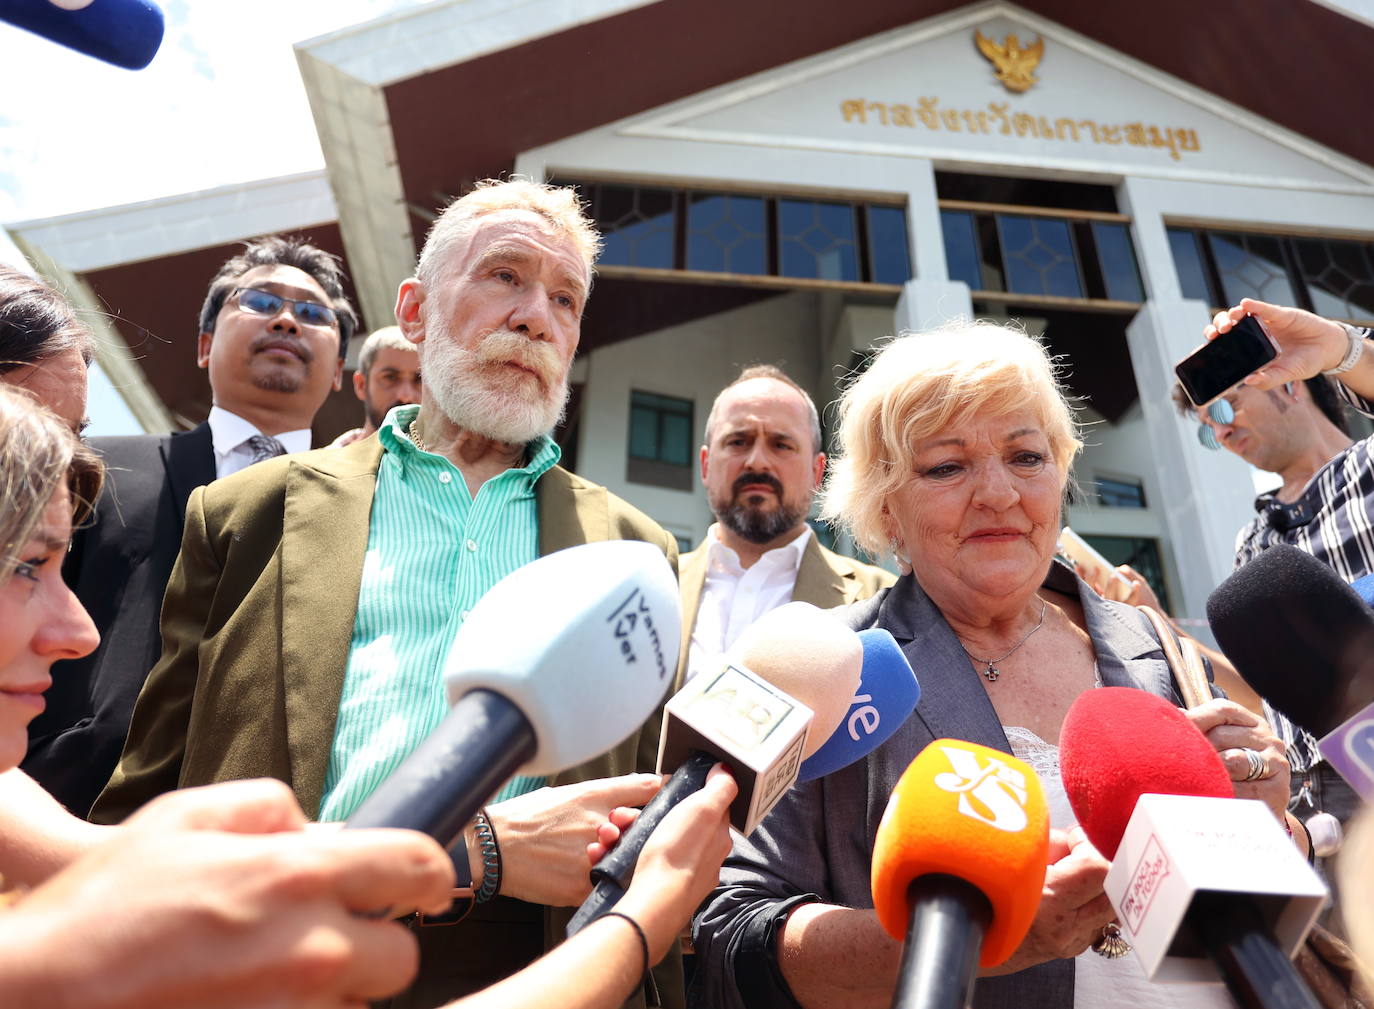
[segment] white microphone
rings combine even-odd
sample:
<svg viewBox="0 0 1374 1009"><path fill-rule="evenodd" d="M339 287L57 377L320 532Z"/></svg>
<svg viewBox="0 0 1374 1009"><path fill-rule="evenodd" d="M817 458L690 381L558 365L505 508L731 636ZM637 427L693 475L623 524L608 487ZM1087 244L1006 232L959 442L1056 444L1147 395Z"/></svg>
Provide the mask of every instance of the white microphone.
<svg viewBox="0 0 1374 1009"><path fill-rule="evenodd" d="M471 610L451 645L442 670L452 708L447 716L349 818L347 827L399 827L420 830L448 848L478 809L514 774L547 775L587 761L623 741L654 712L671 684L680 637L680 603L675 576L662 551L642 541L611 541L568 548L525 565L493 586Z"/></svg>
<svg viewBox="0 0 1374 1009"><path fill-rule="evenodd" d="M824 744L847 713L860 681L864 650L856 633L834 616L809 604L794 601L767 613L742 633L721 668L696 674L665 706L658 771L672 774L611 851L592 869L593 890L569 923L565 934L571 936L614 906L630 883L640 851L656 826L679 801L701 788L710 769L718 760L727 763L740 789L731 807L731 826L745 834L751 832L797 780L801 762Z"/></svg>

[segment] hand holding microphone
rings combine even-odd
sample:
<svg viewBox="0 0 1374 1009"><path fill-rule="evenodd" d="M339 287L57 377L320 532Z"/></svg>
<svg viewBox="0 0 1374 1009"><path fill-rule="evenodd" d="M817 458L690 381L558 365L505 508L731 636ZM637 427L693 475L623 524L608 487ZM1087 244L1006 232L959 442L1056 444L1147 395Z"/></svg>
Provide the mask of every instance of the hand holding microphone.
<svg viewBox="0 0 1374 1009"><path fill-rule="evenodd" d="M1222 761L1232 782L1236 798L1259 800L1268 806L1280 823L1284 823L1290 794L1290 774L1284 746L1267 723L1257 715L1235 702L1219 698L1185 711L1185 715L1215 749Z"/></svg>
<svg viewBox="0 0 1374 1009"><path fill-rule="evenodd" d="M855 633L832 616L809 604L793 602L766 613L739 638L722 670L698 674L665 707L659 762L660 771L677 768L616 844L592 869L593 891L566 928L569 937L607 912L620 898L633 875L639 851L667 810L701 787L710 768L720 760L730 767L740 788L731 810L732 825L746 834L753 829L796 780L801 763L830 737L849 709L861 679L863 649Z"/></svg>
<svg viewBox="0 0 1374 1009"><path fill-rule="evenodd" d="M404 827L424 832L448 848L480 807L513 774L547 775L584 762L611 748L636 730L660 703L671 681L670 658L678 653L680 605L675 578L662 552L643 542L618 541L589 544L557 552L516 570L483 595L455 636L443 672L453 708L443 721L349 818L346 827ZM515 845L549 825L581 817L585 840L559 846L580 859L608 810L652 795L655 782L647 775L637 779L567 786L567 790L542 790L520 803L529 831L513 829L500 841ZM528 897L553 896L536 891L538 865L529 865L531 886L523 887L523 867L512 858L505 866L511 885ZM526 618L531 611L542 615L535 625ZM566 799L577 815L559 805Z"/></svg>
<svg viewBox="0 0 1374 1009"><path fill-rule="evenodd" d="M1101 936L1103 927L1116 916L1102 887L1110 866L1079 827L1073 827L1066 831L1051 829L1045 873L1039 908L1025 938L1007 960L986 972L990 975L1010 974L1051 960L1071 958L1084 952Z"/></svg>

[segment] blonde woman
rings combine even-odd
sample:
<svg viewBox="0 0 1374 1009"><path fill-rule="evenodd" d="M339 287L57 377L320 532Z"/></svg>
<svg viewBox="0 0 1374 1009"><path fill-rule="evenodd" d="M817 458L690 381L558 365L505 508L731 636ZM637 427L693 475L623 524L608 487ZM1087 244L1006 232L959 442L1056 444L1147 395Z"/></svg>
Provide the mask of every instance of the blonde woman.
<svg viewBox="0 0 1374 1009"><path fill-rule="evenodd" d="M713 1007L889 1006L901 953L871 911L870 858L880 815L897 778L926 744L939 737L960 737L1013 753L1035 766L1050 796L1055 829L1038 918L1016 955L974 988L977 1007L1172 1006L1179 991L1148 983L1133 957L1110 959L1089 951L1115 917L1101 887L1108 864L1075 827L1058 777L1058 728L1075 697L1100 685L1138 687L1179 702L1158 642L1145 618L1132 608L1103 600L1054 557L1064 495L1080 442L1070 406L1041 345L1020 331L983 323L895 338L848 389L840 402L840 452L825 492L824 515L842 523L869 553L894 555L907 573L890 589L849 609L851 626L888 628L909 657L923 688L918 710L889 741L859 764L793 790L754 836L737 842L713 898L696 920L696 945ZM1289 789L1282 746L1258 716L1220 698L1189 713L1225 758L1240 795L1263 799L1281 819ZM1187 1006L1228 1005L1224 989L1195 989L1181 1000ZM1247 748L1263 762L1263 779L1240 784L1250 767Z"/></svg>

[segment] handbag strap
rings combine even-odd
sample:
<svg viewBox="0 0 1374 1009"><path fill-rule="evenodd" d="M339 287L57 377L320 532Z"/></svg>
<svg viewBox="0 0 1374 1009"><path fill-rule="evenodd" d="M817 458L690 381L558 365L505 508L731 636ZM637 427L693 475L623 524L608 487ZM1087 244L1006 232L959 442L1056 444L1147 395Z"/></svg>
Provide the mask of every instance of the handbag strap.
<svg viewBox="0 0 1374 1009"><path fill-rule="evenodd" d="M1195 643L1189 638L1176 636L1165 617L1150 606L1140 606L1136 608L1149 619L1159 640L1172 676L1186 707L1192 708L1211 700L1212 696L1201 654Z"/></svg>

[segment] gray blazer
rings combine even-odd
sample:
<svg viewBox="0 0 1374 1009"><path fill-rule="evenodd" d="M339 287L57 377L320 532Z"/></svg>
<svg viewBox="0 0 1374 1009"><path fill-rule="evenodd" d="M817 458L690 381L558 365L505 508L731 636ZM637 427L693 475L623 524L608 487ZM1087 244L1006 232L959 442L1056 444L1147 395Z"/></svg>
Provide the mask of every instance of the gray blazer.
<svg viewBox="0 0 1374 1009"><path fill-rule="evenodd" d="M693 923L700 1003L716 1009L796 1009L775 962L774 933L794 905L812 900L856 908L871 908L870 861L878 825L893 787L916 755L936 738L957 738L1012 752L995 711L951 628L911 575L890 588L843 611L851 627L884 627L892 633L919 677L921 694L917 710L889 740L862 761L822 779L794 787L749 839L738 838L721 874L720 883ZM1104 600L1059 562L1052 564L1044 585L1080 598L1103 685L1137 687L1180 703L1164 655L1148 621L1134 608ZM1056 1009L1073 1004L1074 961L1060 959L1002 977L979 979L974 990L974 1009Z"/></svg>

